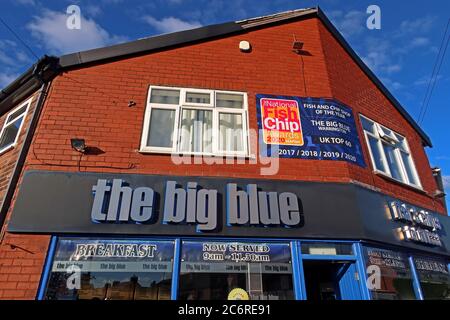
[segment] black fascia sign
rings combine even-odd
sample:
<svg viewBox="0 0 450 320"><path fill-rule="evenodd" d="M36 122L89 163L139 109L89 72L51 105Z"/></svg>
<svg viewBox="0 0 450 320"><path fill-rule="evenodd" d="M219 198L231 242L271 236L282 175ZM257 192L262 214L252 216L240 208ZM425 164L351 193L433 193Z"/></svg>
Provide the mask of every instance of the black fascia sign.
<svg viewBox="0 0 450 320"><path fill-rule="evenodd" d="M228 183L225 188L226 198L226 220L228 225L276 226L281 225L289 227L295 227L301 223L301 217L300 208L297 196L293 193L287 192L283 193L259 191L257 184L248 184L245 190L239 190L237 183ZM98 179L97 184L93 186L94 200L91 212L91 217L94 222L101 223L107 222L112 223L149 223L155 220L155 191L149 187L140 187L133 189L125 184L122 179L113 179L111 183L104 179ZM174 181L166 181L163 205L163 224L195 224L198 232L213 231L218 227L218 190L212 189L199 188L198 182L188 182L185 189Z"/></svg>

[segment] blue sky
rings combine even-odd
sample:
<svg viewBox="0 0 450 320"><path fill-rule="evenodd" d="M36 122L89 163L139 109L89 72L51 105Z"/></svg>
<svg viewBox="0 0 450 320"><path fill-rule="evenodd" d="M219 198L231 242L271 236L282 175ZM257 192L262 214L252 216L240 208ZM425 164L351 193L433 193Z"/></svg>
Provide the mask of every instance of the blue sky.
<svg viewBox="0 0 450 320"><path fill-rule="evenodd" d="M401 0L397 1L379 0L315 0L271 0L131 0L3 0L0 15L31 48L37 55L50 54L56 55L98 47L154 35L211 24L248 18L282 11L319 5L342 33L355 50L397 98L413 117L417 120L447 21L450 17L450 0ZM422 127L432 140L435 147L427 149L431 165L442 167L447 193L450 193L450 148L448 128L450 117L450 48L448 48ZM0 24L0 88L7 85L31 65L37 59ZM70 30L66 28L66 7L72 4L80 6L82 17L82 30ZM370 30L366 28L366 7L376 3L381 9L381 30Z"/></svg>

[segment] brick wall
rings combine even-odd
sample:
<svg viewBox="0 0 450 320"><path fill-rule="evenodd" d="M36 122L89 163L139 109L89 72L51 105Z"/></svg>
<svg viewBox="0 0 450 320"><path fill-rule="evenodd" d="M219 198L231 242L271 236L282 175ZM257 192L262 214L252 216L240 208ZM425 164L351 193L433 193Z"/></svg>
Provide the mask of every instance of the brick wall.
<svg viewBox="0 0 450 320"><path fill-rule="evenodd" d="M232 165L174 165L169 155L143 154L138 152L149 85L159 85L241 91L248 92L250 128L257 129L255 95L259 93L300 96L334 97L349 105L356 115L360 112L396 130L408 138L425 192L421 193L373 175L362 132L359 133L368 167L364 169L344 162L280 159L280 169L277 175L265 178L333 182L349 182L355 180L367 184L406 201L435 210L443 211L428 194L436 189L427 159L418 135L349 57L316 18L254 30L248 33L153 53L146 55L86 67L65 73L54 80L26 161L25 169L155 174L260 178L261 165L236 164ZM0 298L35 298L41 272L50 236L6 235L0 247ZM104 153L80 157L70 146L71 137L85 138L88 145L99 149ZM292 52L293 34L305 43L304 48L308 53L302 57ZM237 46L242 39L252 43L252 53L241 53ZM137 101L136 107L128 107L129 100Z"/></svg>
<svg viewBox="0 0 450 320"><path fill-rule="evenodd" d="M34 299L36 294L37 287L42 271L43 264L48 246L48 236L22 236L20 235L4 234L4 228L0 233L0 299ZM16 163L24 141L38 98L38 91L31 96L32 101L27 113L24 124L21 129L17 145L0 155L0 202L2 204ZM0 128L2 128L8 114L8 112L0 117ZM19 105L19 104L10 107L13 109Z"/></svg>

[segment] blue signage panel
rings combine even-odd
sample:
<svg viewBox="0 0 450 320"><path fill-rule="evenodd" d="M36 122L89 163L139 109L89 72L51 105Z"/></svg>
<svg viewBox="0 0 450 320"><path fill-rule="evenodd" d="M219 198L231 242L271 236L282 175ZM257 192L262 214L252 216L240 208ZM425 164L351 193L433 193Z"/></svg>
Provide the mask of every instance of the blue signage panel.
<svg viewBox="0 0 450 320"><path fill-rule="evenodd" d="M351 108L339 102L330 99L267 95L258 94L256 97L258 126L260 131L259 142L261 156L278 156L282 158L295 158L321 160L334 160L347 161L365 168L365 164L353 114Z"/></svg>

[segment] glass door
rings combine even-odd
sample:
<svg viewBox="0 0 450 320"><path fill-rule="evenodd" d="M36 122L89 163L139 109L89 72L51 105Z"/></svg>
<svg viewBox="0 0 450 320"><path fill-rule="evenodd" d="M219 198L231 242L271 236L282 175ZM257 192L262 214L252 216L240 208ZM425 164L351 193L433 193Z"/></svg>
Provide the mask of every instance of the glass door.
<svg viewBox="0 0 450 320"><path fill-rule="evenodd" d="M307 300L317 301L336 300L358 300L362 299L358 283L358 276L356 270L355 263L347 261L319 260L304 260L303 265L306 293Z"/></svg>
<svg viewBox="0 0 450 320"><path fill-rule="evenodd" d="M361 278L358 272L357 264L357 260L352 243L342 243L305 241L301 243L301 254L303 277L304 284L303 289L303 299L315 301L334 300L363 300Z"/></svg>

